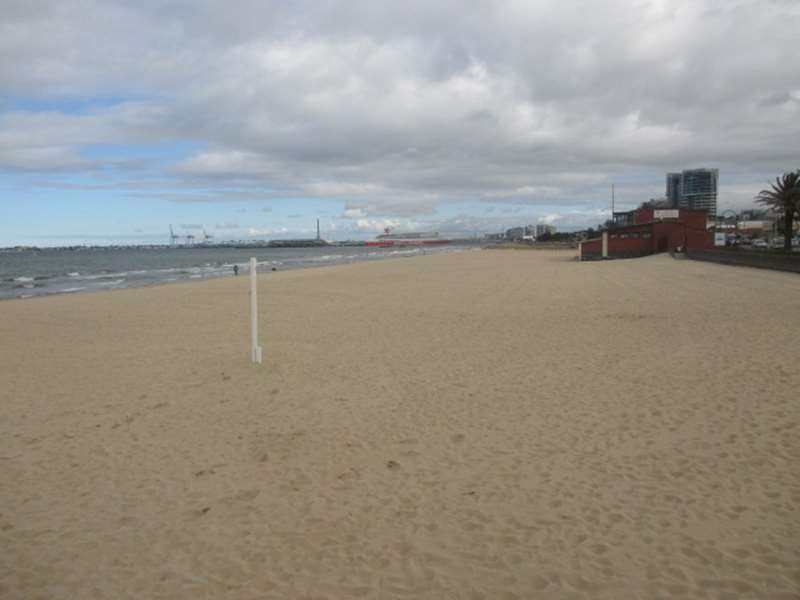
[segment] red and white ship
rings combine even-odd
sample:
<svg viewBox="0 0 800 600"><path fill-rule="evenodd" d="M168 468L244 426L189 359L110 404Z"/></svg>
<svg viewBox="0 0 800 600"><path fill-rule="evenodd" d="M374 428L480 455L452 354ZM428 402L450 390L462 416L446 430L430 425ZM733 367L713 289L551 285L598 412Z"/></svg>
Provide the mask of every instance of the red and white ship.
<svg viewBox="0 0 800 600"><path fill-rule="evenodd" d="M421 232L399 233L392 233L390 227L384 229L384 234L378 235L375 240L370 240L366 242L366 246L379 246L383 247L396 246L421 245L437 245L450 243L451 240L440 236L438 232Z"/></svg>

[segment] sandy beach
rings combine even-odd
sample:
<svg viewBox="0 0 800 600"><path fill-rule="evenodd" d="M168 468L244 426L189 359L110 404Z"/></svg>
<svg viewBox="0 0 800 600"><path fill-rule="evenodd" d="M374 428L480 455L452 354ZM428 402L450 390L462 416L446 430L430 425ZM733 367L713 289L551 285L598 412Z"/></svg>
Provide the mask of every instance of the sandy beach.
<svg viewBox="0 0 800 600"><path fill-rule="evenodd" d="M462 253L263 274L259 289L264 365L249 364L248 277L0 302L0 599L393 598L511 599L516 598L800 598L800 276L675 259L661 255L636 260L578 263L574 251L496 252Z"/></svg>

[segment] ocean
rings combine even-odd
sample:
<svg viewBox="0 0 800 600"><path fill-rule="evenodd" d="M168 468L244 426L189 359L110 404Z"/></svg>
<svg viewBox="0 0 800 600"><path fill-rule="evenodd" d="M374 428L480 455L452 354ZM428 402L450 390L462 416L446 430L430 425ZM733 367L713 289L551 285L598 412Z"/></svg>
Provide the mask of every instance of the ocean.
<svg viewBox="0 0 800 600"><path fill-rule="evenodd" d="M213 247L169 248L164 247L47 249L0 251L0 299L22 298L59 293L74 293L98 290L143 286L178 281L193 280L234 275L233 266L238 265L241 273L249 273L249 258L257 257L260 271L282 270L315 267L361 261L367 261L463 250L471 246L453 244L444 246L382 248L376 247L259 248L217 248Z"/></svg>

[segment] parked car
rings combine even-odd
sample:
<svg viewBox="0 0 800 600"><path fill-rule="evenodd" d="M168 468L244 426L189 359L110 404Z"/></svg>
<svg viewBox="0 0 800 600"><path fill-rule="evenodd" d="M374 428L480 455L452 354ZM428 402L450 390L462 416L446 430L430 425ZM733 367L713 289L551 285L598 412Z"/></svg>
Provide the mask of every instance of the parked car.
<svg viewBox="0 0 800 600"><path fill-rule="evenodd" d="M765 241L767 240L759 239L753 239L751 245L752 248L758 248L762 249L770 247L769 246L769 244Z"/></svg>

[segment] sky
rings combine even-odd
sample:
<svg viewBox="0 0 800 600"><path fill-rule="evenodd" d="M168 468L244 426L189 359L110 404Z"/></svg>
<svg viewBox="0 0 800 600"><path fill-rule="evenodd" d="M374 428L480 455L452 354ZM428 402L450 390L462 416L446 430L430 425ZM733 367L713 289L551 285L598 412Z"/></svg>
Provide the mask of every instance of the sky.
<svg viewBox="0 0 800 600"><path fill-rule="evenodd" d="M91 1L2 0L0 32L0 246L135 243L167 243L171 224L177 235L214 236L215 240L312 236L319 217L325 239L370 238L385 227L473 235L541 221L566 231L597 225L609 217L611 183L615 185L618 211L664 195L666 172L699 167L720 169L719 210L753 207L752 197L780 173L800 168L800 3L796 0L473 0L342 0L279 2L256 0Z"/></svg>

